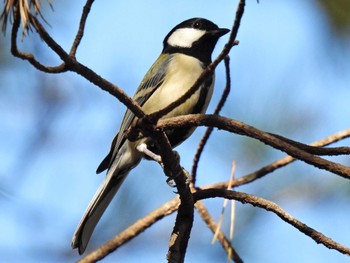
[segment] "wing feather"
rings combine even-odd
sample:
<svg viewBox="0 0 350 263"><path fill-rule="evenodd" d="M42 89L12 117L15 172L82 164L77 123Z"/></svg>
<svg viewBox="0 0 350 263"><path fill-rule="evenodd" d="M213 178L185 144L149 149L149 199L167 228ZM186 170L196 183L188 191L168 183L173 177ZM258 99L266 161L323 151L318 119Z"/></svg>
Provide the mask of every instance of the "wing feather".
<svg viewBox="0 0 350 263"><path fill-rule="evenodd" d="M145 103L159 86L163 83L168 67L169 63L174 55L165 54L161 54L144 77L139 86L133 98L134 102L135 101L142 107ZM124 131L128 129L134 120L136 116L128 109L125 114L118 134L114 138L110 150L108 154L101 163L97 169L97 174L109 168L116 156L122 144L125 142Z"/></svg>

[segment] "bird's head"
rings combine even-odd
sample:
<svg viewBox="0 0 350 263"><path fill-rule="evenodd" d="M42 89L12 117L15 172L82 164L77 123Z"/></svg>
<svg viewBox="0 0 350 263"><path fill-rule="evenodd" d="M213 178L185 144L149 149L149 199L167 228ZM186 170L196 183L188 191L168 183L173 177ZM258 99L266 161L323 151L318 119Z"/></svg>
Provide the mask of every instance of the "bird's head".
<svg viewBox="0 0 350 263"><path fill-rule="evenodd" d="M207 19L201 18L193 18L184 21L176 26L168 33L163 42L164 47L162 53L183 53L197 58L205 63L211 63L211 55L216 44L219 38L227 33L231 30L224 28L220 28L215 24Z"/></svg>

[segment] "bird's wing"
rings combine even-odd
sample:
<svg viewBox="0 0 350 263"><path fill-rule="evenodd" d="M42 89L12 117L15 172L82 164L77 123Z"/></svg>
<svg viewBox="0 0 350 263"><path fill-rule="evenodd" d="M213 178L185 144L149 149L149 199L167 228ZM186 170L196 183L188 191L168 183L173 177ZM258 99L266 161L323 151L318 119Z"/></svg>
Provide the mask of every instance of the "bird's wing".
<svg viewBox="0 0 350 263"><path fill-rule="evenodd" d="M146 74L140 84L133 98L133 100L139 104L141 108L159 86L163 83L169 63L174 55L165 54L161 54ZM109 168L116 156L121 146L126 139L124 136L124 131L128 129L134 120L135 116L133 112L128 109L125 114L119 131L114 138L111 146L110 151L98 167L96 172L99 173Z"/></svg>

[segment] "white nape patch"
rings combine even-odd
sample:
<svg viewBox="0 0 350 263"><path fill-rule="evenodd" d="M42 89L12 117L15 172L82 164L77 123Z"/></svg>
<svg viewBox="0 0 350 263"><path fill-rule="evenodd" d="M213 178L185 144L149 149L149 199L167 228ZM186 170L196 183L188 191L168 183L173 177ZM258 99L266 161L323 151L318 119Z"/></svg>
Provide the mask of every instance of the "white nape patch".
<svg viewBox="0 0 350 263"><path fill-rule="evenodd" d="M167 43L171 46L183 48L191 48L193 43L199 40L206 32L207 31L203 30L192 28L182 28L175 30L170 36L167 41Z"/></svg>

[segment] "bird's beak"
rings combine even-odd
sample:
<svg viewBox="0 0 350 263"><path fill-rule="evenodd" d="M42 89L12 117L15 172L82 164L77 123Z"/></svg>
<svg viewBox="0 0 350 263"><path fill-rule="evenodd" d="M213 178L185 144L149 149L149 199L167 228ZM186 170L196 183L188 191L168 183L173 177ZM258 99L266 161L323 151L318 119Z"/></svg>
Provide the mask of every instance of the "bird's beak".
<svg viewBox="0 0 350 263"><path fill-rule="evenodd" d="M229 31L230 33L230 29L224 28L218 28L220 29L210 31L210 35L214 36L218 38L219 38L224 35L228 33Z"/></svg>

